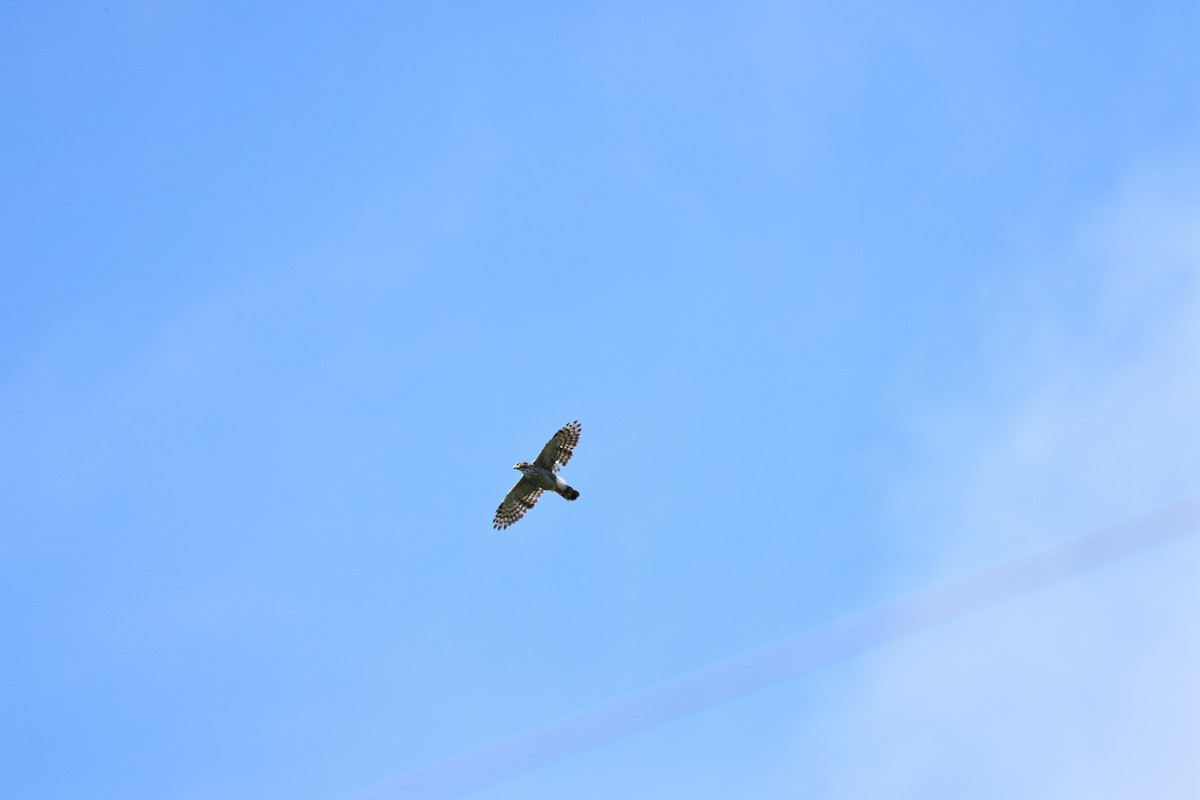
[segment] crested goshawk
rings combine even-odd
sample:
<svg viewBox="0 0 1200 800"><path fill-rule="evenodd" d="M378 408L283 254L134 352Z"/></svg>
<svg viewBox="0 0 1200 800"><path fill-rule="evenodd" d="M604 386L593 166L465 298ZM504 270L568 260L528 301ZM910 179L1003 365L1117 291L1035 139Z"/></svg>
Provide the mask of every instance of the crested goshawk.
<svg viewBox="0 0 1200 800"><path fill-rule="evenodd" d="M498 530L506 528L519 520L529 509L533 507L544 491L548 490L557 493L571 502L579 497L579 493L554 473L568 463L580 438L581 426L577 420L564 426L549 440L533 463L519 461L513 468L522 472L522 476L505 497L497 509L492 526Z"/></svg>

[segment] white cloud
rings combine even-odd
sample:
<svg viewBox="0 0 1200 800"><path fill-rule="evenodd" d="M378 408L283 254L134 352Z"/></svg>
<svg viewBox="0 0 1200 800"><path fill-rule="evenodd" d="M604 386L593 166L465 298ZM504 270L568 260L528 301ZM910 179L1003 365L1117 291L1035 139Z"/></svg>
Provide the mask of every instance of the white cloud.
<svg viewBox="0 0 1200 800"><path fill-rule="evenodd" d="M857 684L829 703L802 738L806 753L821 752L832 797L1175 798L1200 797L1200 542L1190 539L972 617L863 658ZM921 462L930 470L899 490L902 508L939 492L959 495L955 516L940 521L936 574L947 576L1146 511L1200 490L1200 160L1139 171L1060 255L1082 265L1090 284L1071 294L1073 307L1049 303L1014 337L1020 345L996 356L995 381L1007 400L992 407L946 409L947 431ZM1010 324L1002 316L985 324Z"/></svg>

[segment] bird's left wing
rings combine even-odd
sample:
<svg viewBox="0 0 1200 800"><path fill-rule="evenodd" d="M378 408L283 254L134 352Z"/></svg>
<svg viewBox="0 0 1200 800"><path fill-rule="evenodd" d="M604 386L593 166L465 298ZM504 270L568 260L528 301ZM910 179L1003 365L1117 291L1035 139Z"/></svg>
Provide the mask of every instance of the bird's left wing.
<svg viewBox="0 0 1200 800"><path fill-rule="evenodd" d="M535 461L536 465L556 473L560 467L565 466L573 455L573 450L580 440L581 430L581 424L576 420L563 427L548 441Z"/></svg>
<svg viewBox="0 0 1200 800"><path fill-rule="evenodd" d="M534 506L543 492L530 478L522 476L505 497L499 506L494 516L493 527L498 530L506 528L522 518L526 512Z"/></svg>

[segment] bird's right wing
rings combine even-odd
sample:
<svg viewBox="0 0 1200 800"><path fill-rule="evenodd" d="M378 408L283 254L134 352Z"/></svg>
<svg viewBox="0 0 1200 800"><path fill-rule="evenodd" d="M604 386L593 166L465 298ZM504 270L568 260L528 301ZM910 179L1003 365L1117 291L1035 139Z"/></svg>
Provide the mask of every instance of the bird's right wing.
<svg viewBox="0 0 1200 800"><path fill-rule="evenodd" d="M573 455L573 450L580 440L581 430L581 425L577 420L564 426L548 441L535 461L536 465L556 473L560 467L565 466Z"/></svg>
<svg viewBox="0 0 1200 800"><path fill-rule="evenodd" d="M505 497L497 509L493 522L493 527L498 530L506 528L521 519L526 512L534 506L544 490L538 487L528 477L522 476Z"/></svg>

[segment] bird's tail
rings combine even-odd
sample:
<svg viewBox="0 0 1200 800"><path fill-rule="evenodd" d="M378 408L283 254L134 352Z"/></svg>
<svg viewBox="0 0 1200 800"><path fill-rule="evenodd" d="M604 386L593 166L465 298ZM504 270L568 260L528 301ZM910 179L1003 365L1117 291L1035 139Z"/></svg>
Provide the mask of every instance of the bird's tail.
<svg viewBox="0 0 1200 800"><path fill-rule="evenodd" d="M562 496L566 498L569 501L574 501L581 495L578 491L568 485L563 487L561 491Z"/></svg>

